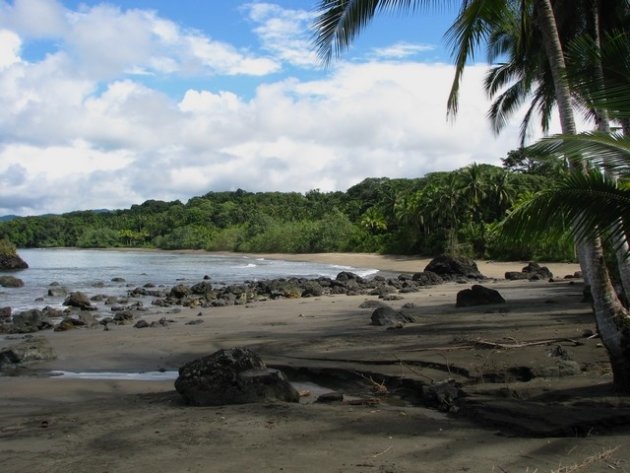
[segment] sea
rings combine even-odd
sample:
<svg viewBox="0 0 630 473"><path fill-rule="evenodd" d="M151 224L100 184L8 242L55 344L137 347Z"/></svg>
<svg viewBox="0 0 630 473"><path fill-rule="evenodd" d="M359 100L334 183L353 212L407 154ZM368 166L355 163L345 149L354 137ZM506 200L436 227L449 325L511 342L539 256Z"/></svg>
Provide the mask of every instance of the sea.
<svg viewBox="0 0 630 473"><path fill-rule="evenodd" d="M340 271L350 271L364 277L378 273L375 269L316 263L269 259L237 254L217 254L198 252L73 249L18 249L18 253L29 265L28 269L0 274L9 274L24 280L24 286L20 288L0 288L0 307L10 306L14 313L18 311L49 306L58 308L62 306L64 298L47 296L50 284L57 283L71 291L80 291L89 295L125 296L129 289L151 283L158 287L169 287L179 283L191 285L208 278L214 284L221 285L278 278L293 277L315 278L320 277L334 278Z"/></svg>

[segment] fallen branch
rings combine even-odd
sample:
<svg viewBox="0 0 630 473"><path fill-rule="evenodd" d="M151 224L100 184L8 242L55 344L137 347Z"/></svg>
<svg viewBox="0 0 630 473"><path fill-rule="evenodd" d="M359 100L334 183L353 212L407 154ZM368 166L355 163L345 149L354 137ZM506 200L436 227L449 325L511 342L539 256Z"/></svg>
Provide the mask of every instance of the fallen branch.
<svg viewBox="0 0 630 473"><path fill-rule="evenodd" d="M615 446L617 447L607 449L596 455L591 456L587 457L581 462L573 465L561 467L555 470L551 470L551 473L572 473L582 469L599 461L604 461L609 459L619 448L619 446Z"/></svg>

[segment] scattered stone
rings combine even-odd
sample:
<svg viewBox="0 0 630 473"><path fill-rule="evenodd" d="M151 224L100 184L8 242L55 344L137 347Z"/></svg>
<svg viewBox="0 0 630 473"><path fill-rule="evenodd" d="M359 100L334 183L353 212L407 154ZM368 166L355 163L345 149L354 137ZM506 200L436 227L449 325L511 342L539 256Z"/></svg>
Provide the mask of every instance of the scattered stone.
<svg viewBox="0 0 630 473"><path fill-rule="evenodd" d="M124 278L120 277L115 277L111 279L111 282L115 282L120 283L126 282L126 280Z"/></svg>
<svg viewBox="0 0 630 473"><path fill-rule="evenodd" d="M83 310L92 310L93 308L90 300L86 294L82 292L76 291L78 292L71 292L62 304L66 306L77 307Z"/></svg>
<svg viewBox="0 0 630 473"><path fill-rule="evenodd" d="M0 319L8 319L11 317L12 311L11 307L7 307L0 307Z"/></svg>
<svg viewBox="0 0 630 473"><path fill-rule="evenodd" d="M142 319L140 319L134 324L134 328L145 328L149 327L149 323L146 321Z"/></svg>
<svg viewBox="0 0 630 473"><path fill-rule="evenodd" d="M454 380L446 380L446 381L434 383L423 387L422 393L424 402L428 405L434 407L443 412L457 412L458 408L457 403L462 394L461 390L457 386Z"/></svg>
<svg viewBox="0 0 630 473"><path fill-rule="evenodd" d="M117 325L124 325L132 322L133 320L133 314L131 311L125 310L116 313L113 318L113 322Z"/></svg>
<svg viewBox="0 0 630 473"><path fill-rule="evenodd" d="M528 265L522 268L521 272L505 272L505 279L510 280L521 280L525 279L530 280L553 280L553 275L550 270L546 267L534 262L530 262Z"/></svg>
<svg viewBox="0 0 630 473"><path fill-rule="evenodd" d="M280 371L267 368L259 356L247 348L233 348L219 351L213 354L190 362L179 369L179 376L175 382L175 388L188 404L199 406L210 406L259 402L283 401L288 402L299 402L299 393Z"/></svg>
<svg viewBox="0 0 630 473"><path fill-rule="evenodd" d="M15 333L30 333L46 329L52 328L52 326L47 318L41 310L35 309L24 311L13 315L12 322L12 331Z"/></svg>
<svg viewBox="0 0 630 473"><path fill-rule="evenodd" d="M463 290L457 293L456 303L456 307L466 307L491 304L502 304L506 302L504 298L500 295L498 291L479 285L473 285L472 288Z"/></svg>
<svg viewBox="0 0 630 473"><path fill-rule="evenodd" d="M412 317L394 309L388 306L376 308L371 316L371 325L380 326L394 326L399 324L412 323L415 321Z"/></svg>
<svg viewBox="0 0 630 473"><path fill-rule="evenodd" d="M22 287L24 286L24 282L20 279L12 276L0 276L0 286L7 288L17 288Z"/></svg>
<svg viewBox="0 0 630 473"><path fill-rule="evenodd" d="M55 286L53 286L49 287L48 292L48 296L51 297L65 297L69 294L66 288L58 285Z"/></svg>
<svg viewBox="0 0 630 473"><path fill-rule="evenodd" d="M45 337L38 336L28 338L21 342L0 350L0 370L4 371L8 369L16 368L20 365L26 363L54 359L55 357L53 350L49 343Z"/></svg>
<svg viewBox="0 0 630 473"><path fill-rule="evenodd" d="M170 291L169 296L177 299L180 299L191 294L191 289L187 286L183 284L179 284L173 287L172 287Z"/></svg>
<svg viewBox="0 0 630 473"><path fill-rule="evenodd" d="M382 307L389 307L385 303L379 300L366 300L358 306L360 307L358 308L367 309L372 309Z"/></svg>
<svg viewBox="0 0 630 473"><path fill-rule="evenodd" d="M185 325L198 325L203 323L204 321L201 319L195 319L197 320L192 320L185 323Z"/></svg>

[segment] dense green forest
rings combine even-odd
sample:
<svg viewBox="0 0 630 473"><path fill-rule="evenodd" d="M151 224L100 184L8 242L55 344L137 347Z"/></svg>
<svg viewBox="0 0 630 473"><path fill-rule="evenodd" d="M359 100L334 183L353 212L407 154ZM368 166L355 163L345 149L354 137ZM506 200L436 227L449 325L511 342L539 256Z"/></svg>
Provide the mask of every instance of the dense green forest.
<svg viewBox="0 0 630 473"><path fill-rule="evenodd" d="M242 190L231 192L212 192L190 199L187 203L150 200L125 210L103 211L80 211L57 215L17 218L0 223L0 238L6 238L18 247L122 247L219 250L249 252L286 252L295 253L351 251L433 255L445 252L498 259L528 258L573 259L573 246L570 239L542 239L517 248L504 246L497 238L497 225L519 198L546 187L550 181L548 171L513 152L504 160L504 168L474 164L455 171L432 173L417 179L368 178L344 192L322 192L313 189L305 194L272 192L253 193Z"/></svg>

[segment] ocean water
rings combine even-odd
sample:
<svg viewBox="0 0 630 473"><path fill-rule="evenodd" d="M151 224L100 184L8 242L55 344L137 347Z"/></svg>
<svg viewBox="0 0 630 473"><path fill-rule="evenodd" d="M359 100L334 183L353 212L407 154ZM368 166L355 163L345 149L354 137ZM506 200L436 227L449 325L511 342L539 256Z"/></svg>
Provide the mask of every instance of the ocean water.
<svg viewBox="0 0 630 473"><path fill-rule="evenodd" d="M8 273L23 280L25 284L22 288L0 288L0 307L9 306L15 311L48 306L60 307L64 299L47 296L49 285L55 281L70 291L82 291L89 295L101 294L121 296L126 294L129 289L149 283L169 287L178 283L193 284L208 276L213 283L233 284L250 280L261 280L286 277L316 278L321 276L334 278L340 271L351 271L364 277L377 273L375 269L302 262L296 262L258 258L241 255L226 255L157 251L131 251L76 249L21 249L17 252L29 265L28 269ZM112 278L123 278L125 282L113 282Z"/></svg>

